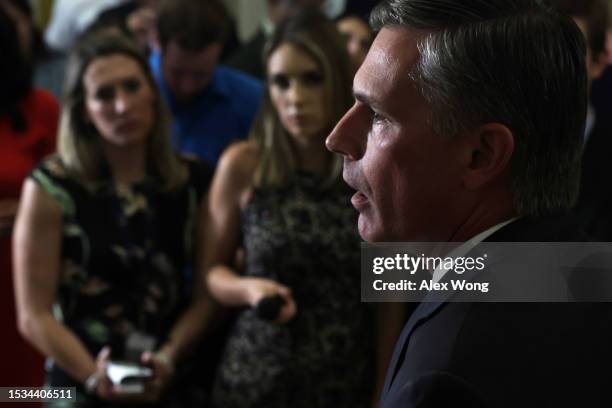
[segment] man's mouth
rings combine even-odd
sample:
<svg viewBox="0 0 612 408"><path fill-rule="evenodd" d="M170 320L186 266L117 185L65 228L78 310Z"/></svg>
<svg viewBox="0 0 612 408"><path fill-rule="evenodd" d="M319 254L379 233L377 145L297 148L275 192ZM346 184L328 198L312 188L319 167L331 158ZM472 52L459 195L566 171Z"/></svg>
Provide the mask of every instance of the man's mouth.
<svg viewBox="0 0 612 408"><path fill-rule="evenodd" d="M367 204L369 200L368 200L367 196L362 193L358 190L351 198L351 202L354 207L358 210L362 207Z"/></svg>

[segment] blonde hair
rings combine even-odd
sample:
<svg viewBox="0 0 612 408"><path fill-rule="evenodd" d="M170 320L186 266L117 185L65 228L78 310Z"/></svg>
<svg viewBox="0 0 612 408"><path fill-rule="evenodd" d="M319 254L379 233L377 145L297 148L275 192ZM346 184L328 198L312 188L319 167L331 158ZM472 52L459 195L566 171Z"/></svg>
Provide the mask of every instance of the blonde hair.
<svg viewBox="0 0 612 408"><path fill-rule="evenodd" d="M275 50L282 44L291 44L308 54L320 67L323 73L325 90L325 109L329 113L330 131L335 123L340 120L353 102L351 86L354 72L342 38L334 24L321 14L316 12L308 12L285 21L278 27L267 44L264 53L265 63ZM258 145L260 158L254 176L254 185L258 187L281 187L286 185L297 172L297 157L291 137L283 126L271 101L268 88L266 88L265 98L252 130L250 138ZM336 184L341 180L342 168L342 157L330 152L332 157L330 169L323 181L323 187L327 188Z"/></svg>
<svg viewBox="0 0 612 408"><path fill-rule="evenodd" d="M151 133L147 141L146 153L147 161L147 171L159 181L160 190L169 191L179 188L187 180L187 173L171 146L169 134L169 115L154 80L145 57L131 40L112 30L100 30L87 35L81 39L70 56L64 89L63 104L58 140L58 153L68 173L88 188L93 188L103 180L106 162L97 129L85 117L85 92L83 84L83 77L88 66L97 58L117 54L125 55L133 59L139 65L155 95L154 120Z"/></svg>

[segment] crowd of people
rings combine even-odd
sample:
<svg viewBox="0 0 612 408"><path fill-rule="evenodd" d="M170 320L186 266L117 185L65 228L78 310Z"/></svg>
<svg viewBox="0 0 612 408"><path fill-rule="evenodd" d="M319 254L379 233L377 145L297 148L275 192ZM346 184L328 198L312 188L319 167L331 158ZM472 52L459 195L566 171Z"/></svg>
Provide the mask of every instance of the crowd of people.
<svg viewBox="0 0 612 408"><path fill-rule="evenodd" d="M458 0L407 0L349 1L334 19L325 14L325 0L268 0L268 15L252 38L241 45L231 15L220 0L154 0L55 1L53 15L44 36L28 0L0 1L0 217L0 268L4 321L9 322L10 355L0 377L1 386L77 387L76 406L109 407L142 404L167 407L365 407L512 406L521 400L503 394L513 374L525 376L516 384L531 392L550 392L560 375L571 382L573 370L590 370L592 358L555 360L572 343L589 348L572 327L599 338L590 351L607 360L604 342L612 339L612 315L597 308L550 308L454 304L433 306L362 302L360 242L396 241L539 240L573 240L557 217L564 212L593 240L607 241L612 234L612 194L604 175L611 150L610 99L602 90L610 73L608 10L604 0L551 0L549 7L535 0L474 1L470 6ZM115 384L108 369L122 362L147 372L131 388ZM491 357L505 344L528 340L532 347L506 350L503 357ZM573 401L568 391L549 401ZM511 335L501 328L525 326ZM540 368L528 366L539 357Z"/></svg>

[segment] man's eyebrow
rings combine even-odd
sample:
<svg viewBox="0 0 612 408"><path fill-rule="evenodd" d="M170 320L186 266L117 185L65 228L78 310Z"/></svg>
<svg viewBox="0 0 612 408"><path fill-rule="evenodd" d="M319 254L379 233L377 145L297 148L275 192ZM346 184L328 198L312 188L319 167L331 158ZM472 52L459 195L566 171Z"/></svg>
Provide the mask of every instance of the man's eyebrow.
<svg viewBox="0 0 612 408"><path fill-rule="evenodd" d="M362 92L356 91L354 91L354 98L361 103L370 106L375 106L377 105L377 101L372 96Z"/></svg>

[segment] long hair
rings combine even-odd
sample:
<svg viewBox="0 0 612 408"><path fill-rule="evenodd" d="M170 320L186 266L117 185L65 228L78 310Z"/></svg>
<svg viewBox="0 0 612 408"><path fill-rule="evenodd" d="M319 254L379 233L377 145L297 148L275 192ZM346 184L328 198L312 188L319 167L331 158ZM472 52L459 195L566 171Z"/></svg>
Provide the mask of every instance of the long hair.
<svg viewBox="0 0 612 408"><path fill-rule="evenodd" d="M318 12L310 11L285 21L278 27L266 45L264 52L264 62L267 62L272 53L282 44L290 44L307 53L320 67L323 73L325 92L325 104L329 120L329 132L341 118L353 103L352 88L353 69L343 40L333 23ZM298 160L290 135L283 126L277 113L270 100L269 87L266 87L264 101L251 133L251 139L255 141L259 148L260 159L254 175L254 185L260 187L281 187L288 183L297 170ZM341 178L342 168L342 158L330 152L333 156L330 170L323 182L323 188L336 184Z"/></svg>
<svg viewBox="0 0 612 408"><path fill-rule="evenodd" d="M31 65L21 49L18 33L15 23L4 10L0 5L0 44L2 44L2 55L0 58L0 116L8 115L13 129L17 132L23 132L27 130L27 124L19 106L22 101L30 94L32 87L31 82L32 72Z"/></svg>
<svg viewBox="0 0 612 408"><path fill-rule="evenodd" d="M173 151L170 142L168 113L144 56L134 43L129 39L112 30L103 30L86 34L78 43L69 58L68 67L64 87L63 104L58 141L58 152L69 173L89 188L94 186L104 178L106 164L98 131L86 118L85 109L85 93L83 77L90 64L98 58L118 54L132 58L138 64L155 95L154 120L151 132L147 140L146 153L148 173L159 181L162 190L172 190L182 185L186 178L186 171Z"/></svg>

